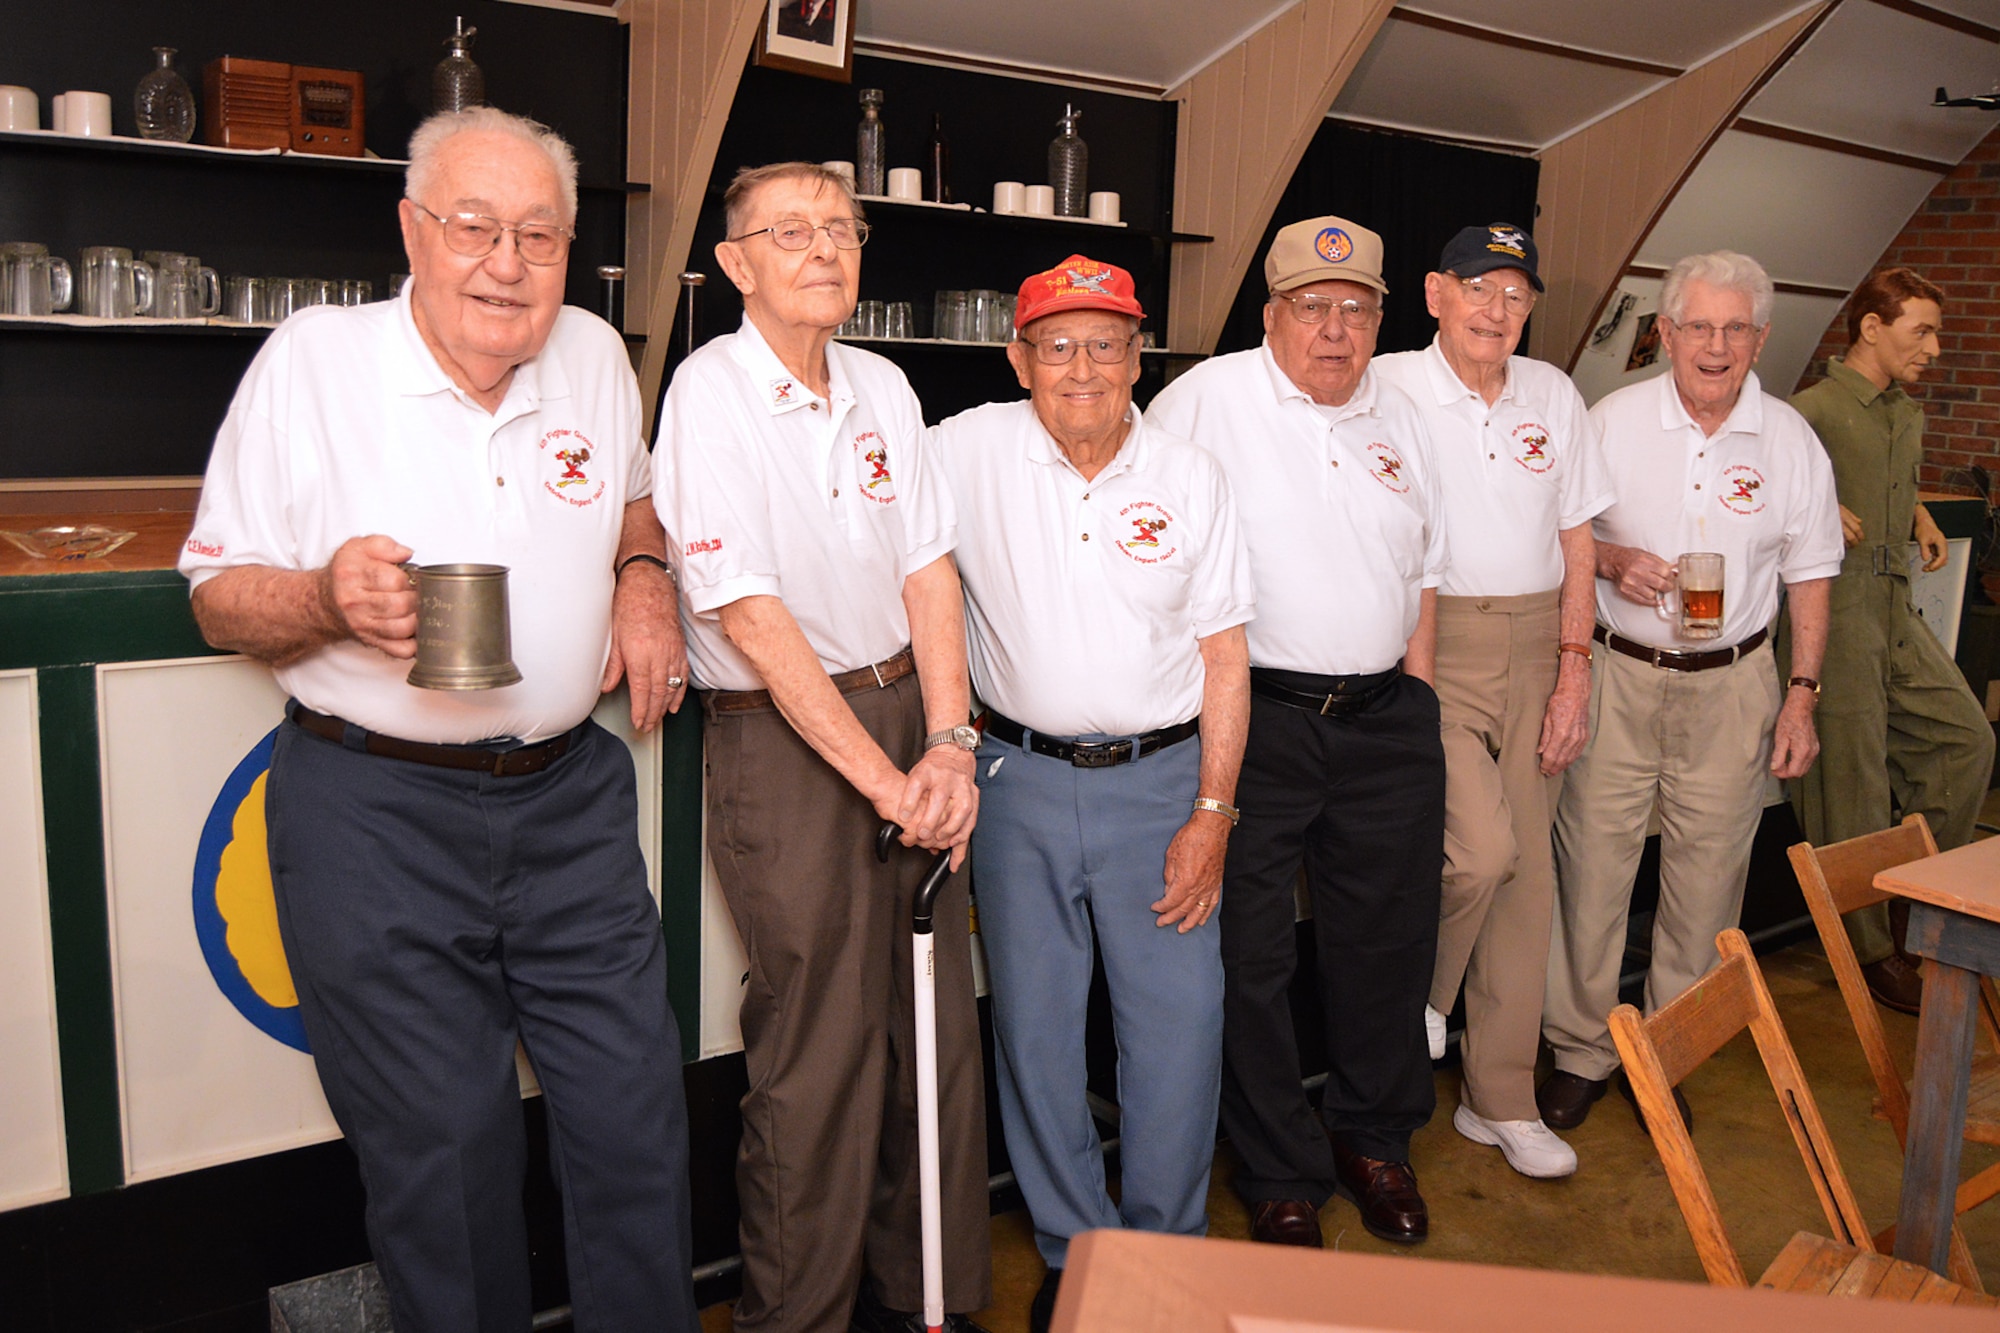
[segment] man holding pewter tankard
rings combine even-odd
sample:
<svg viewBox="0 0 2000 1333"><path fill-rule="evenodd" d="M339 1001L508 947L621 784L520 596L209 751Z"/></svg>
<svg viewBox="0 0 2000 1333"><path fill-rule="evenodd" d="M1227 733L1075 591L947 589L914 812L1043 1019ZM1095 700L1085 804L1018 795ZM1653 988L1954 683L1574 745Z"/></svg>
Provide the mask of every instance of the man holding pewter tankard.
<svg viewBox="0 0 2000 1333"><path fill-rule="evenodd" d="M1810 767L1819 748L1813 721L1828 625L1829 587L1845 553L1828 458L1802 416L1762 390L1753 370L1768 332L1775 289L1759 263L1741 254L1718 252L1680 260L1664 280L1659 304L1671 372L1609 394L1592 409L1616 498L1594 521L1598 578L1590 742L1565 779L1554 826L1559 889L1543 1029L1557 1068L1537 1092L1543 1121L1562 1130L1581 1124L1619 1063L1606 1023L1617 993L1633 879L1656 804L1662 836L1659 900L1644 1000L1648 1013L1673 1000L1716 963L1714 937L1738 919L1767 777L1796 778ZM1794 631L1790 681L1780 682L1767 639L1783 592Z"/></svg>
<svg viewBox="0 0 2000 1333"><path fill-rule="evenodd" d="M401 224L412 276L397 301L303 311L273 333L246 374L215 444L195 524L181 561L208 641L269 663L292 698L275 740L265 800L271 869L283 942L324 1094L362 1165L369 1238L399 1329L526 1328L531 1311L522 1185L527 1150L513 1056L522 1043L542 1085L565 1213L570 1291L577 1329L697 1328L690 1273L685 1106L660 926L636 835L638 814L631 752L588 718L601 692L629 677L633 725L645 731L682 701L686 668L650 485L637 388L621 338L593 315L561 305L575 206L576 161L564 141L535 122L484 108L430 118L413 135ZM491 688L415 688L419 596L403 561L508 565L518 683Z"/></svg>

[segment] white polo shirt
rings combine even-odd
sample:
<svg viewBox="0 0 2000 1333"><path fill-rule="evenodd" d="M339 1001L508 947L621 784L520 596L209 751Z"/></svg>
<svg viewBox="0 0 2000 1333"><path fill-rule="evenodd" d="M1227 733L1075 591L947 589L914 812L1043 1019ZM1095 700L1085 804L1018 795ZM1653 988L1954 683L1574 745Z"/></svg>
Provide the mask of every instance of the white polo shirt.
<svg viewBox="0 0 2000 1333"><path fill-rule="evenodd" d="M1419 617L1421 588L1438 586L1449 564L1433 449L1420 416L1408 397L1367 369L1349 402L1335 409L1316 404L1285 375L1266 346L1210 359L1185 372L1156 398L1146 414L1153 427L1191 438L1216 458L1230 484L1247 543L1257 600L1257 618L1246 629L1253 665L1321 674L1364 674L1386 670L1401 660Z"/></svg>
<svg viewBox="0 0 2000 1333"><path fill-rule="evenodd" d="M194 586L233 566L318 569L351 537L382 533L413 549L416 563L492 563L508 566L512 656L524 679L513 687L447 693L407 685L411 664L350 640L330 645L274 671L279 684L307 707L388 734L422 742L461 743L510 736L530 741L565 732L586 718L596 703L609 645L615 556L626 504L649 493L637 387L621 337L593 314L564 307L542 352L517 368L499 411L489 414L455 387L415 330L407 292L398 299L354 308L313 308L291 318L272 333L244 376L214 445L196 518L178 567Z"/></svg>
<svg viewBox="0 0 2000 1333"><path fill-rule="evenodd" d="M1557 533L1590 521L1614 499L1586 405L1568 377L1552 365L1521 356L1508 358L1504 390L1491 406L1457 377L1435 338L1429 348L1375 357L1371 368L1408 395L1423 415L1435 453L1452 556L1439 592L1454 596L1513 596L1559 589L1566 571Z"/></svg>
<svg viewBox="0 0 2000 1333"><path fill-rule="evenodd" d="M1604 578L1597 581L1598 619L1622 636L1648 645L1686 651L1727 647L1772 624L1779 607L1780 584L1837 576L1845 553L1830 461L1804 417L1782 401L1763 394L1754 371L1747 378L1735 408L1715 436L1708 438L1685 410L1669 373L1610 394L1592 407L1617 499L1593 521L1598 539L1643 549L1671 562L1684 552L1719 552L1725 556L1724 624L1714 640L1686 640L1650 607L1628 601Z"/></svg>
<svg viewBox="0 0 2000 1333"><path fill-rule="evenodd" d="M1129 408L1130 430L1116 457L1088 482L1074 469L1026 400L992 404L956 415L930 431L933 460L950 489L959 518L958 568L966 590L971 679L980 699L1029 729L1058 736L1131 736L1186 721L1200 713L1205 672L1196 641L1252 619L1255 593L1229 489L1212 457L1184 439L1163 433Z"/></svg>
<svg viewBox="0 0 2000 1333"><path fill-rule="evenodd" d="M828 343L829 396L822 400L791 374L746 316L738 332L711 340L681 364L666 397L654 460L654 496L679 576L692 677L703 688L737 691L764 688L764 682L722 631L718 609L753 594L780 597L830 675L858 669L894 656L911 642L902 593L904 578L952 550L956 531L950 497L926 475L921 408L903 373L886 358L837 342Z"/></svg>

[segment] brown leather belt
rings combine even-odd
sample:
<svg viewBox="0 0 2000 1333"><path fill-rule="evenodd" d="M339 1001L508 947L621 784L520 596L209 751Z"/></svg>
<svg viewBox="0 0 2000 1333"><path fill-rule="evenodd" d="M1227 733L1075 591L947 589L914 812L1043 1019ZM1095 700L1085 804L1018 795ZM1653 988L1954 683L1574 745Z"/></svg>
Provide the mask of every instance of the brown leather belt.
<svg viewBox="0 0 2000 1333"><path fill-rule="evenodd" d="M341 718L309 710L296 701L288 703L288 717L304 731L344 747L349 726L363 736L362 751L372 755L450 769L485 773L498 777L525 776L543 771L569 751L580 727L540 743L498 750L478 745L450 745L416 742L362 729Z"/></svg>
<svg viewBox="0 0 2000 1333"><path fill-rule="evenodd" d="M907 648L894 656L871 666L830 676L832 683L842 695L857 693L866 688L883 688L915 671L914 650ZM710 692L706 698L706 707L717 713L732 713L772 708L774 703L768 690Z"/></svg>
<svg viewBox="0 0 2000 1333"><path fill-rule="evenodd" d="M1625 638L1609 631L1601 624L1594 628L1593 636L1596 641L1619 653L1648 663L1658 668L1675 671L1694 672L1731 665L1761 646L1768 636L1768 631L1760 629L1732 647L1698 652L1688 652L1654 648Z"/></svg>
<svg viewBox="0 0 2000 1333"><path fill-rule="evenodd" d="M1066 762L1078 768L1105 768L1132 762L1197 735L1199 731L1199 716L1180 724L1131 737L1110 741L1085 741L1060 738L1029 730L1019 723L988 709L985 715L985 731L1004 742L1027 749L1032 752Z"/></svg>

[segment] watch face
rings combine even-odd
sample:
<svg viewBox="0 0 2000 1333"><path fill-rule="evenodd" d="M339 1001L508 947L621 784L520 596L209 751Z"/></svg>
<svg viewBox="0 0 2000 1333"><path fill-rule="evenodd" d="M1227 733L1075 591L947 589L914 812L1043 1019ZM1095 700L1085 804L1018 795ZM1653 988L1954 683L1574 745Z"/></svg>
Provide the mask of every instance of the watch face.
<svg viewBox="0 0 2000 1333"><path fill-rule="evenodd" d="M952 729L952 742L963 748L970 750L977 750L981 740L980 734L977 729L969 725L961 725Z"/></svg>

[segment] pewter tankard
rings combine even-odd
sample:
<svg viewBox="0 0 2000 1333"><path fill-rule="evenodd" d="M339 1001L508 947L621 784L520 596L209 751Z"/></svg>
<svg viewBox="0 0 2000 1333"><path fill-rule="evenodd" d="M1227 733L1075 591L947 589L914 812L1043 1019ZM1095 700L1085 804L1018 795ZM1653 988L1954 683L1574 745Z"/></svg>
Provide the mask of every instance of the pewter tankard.
<svg viewBox="0 0 2000 1333"><path fill-rule="evenodd" d="M406 681L417 688L448 690L483 690L519 683L523 677L511 659L507 566L483 564L444 564L424 566L405 564L403 568L417 591L420 602L416 661Z"/></svg>

